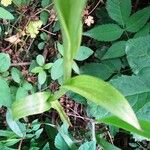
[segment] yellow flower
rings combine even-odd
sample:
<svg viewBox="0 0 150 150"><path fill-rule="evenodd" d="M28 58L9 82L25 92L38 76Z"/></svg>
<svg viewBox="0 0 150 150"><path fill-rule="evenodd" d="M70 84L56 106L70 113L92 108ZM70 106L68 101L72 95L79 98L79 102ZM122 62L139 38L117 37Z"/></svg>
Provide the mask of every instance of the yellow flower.
<svg viewBox="0 0 150 150"><path fill-rule="evenodd" d="M12 3L12 0L1 0L1 4L5 6L6 7Z"/></svg>

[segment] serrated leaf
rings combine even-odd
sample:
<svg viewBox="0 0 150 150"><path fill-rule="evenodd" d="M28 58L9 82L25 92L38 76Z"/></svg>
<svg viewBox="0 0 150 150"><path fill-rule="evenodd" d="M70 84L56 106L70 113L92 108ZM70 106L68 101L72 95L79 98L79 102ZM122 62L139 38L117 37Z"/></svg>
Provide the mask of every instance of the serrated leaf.
<svg viewBox="0 0 150 150"><path fill-rule="evenodd" d="M102 56L102 60L107 59L116 58L121 57L126 54L125 51L126 45L126 41L120 41L115 43L107 50L107 51L103 57Z"/></svg>
<svg viewBox="0 0 150 150"><path fill-rule="evenodd" d="M26 116L31 115L42 113L50 109L51 107L51 105L49 101L48 100L50 97L51 96L50 93L46 92L40 92L35 94L34 94L26 97L20 100L16 100L13 104L12 106L12 110L13 116L15 120L22 118Z"/></svg>
<svg viewBox="0 0 150 150"><path fill-rule="evenodd" d="M10 12L5 9L1 7L0 8L0 18L2 19L6 19L10 20L14 19L14 17Z"/></svg>
<svg viewBox="0 0 150 150"><path fill-rule="evenodd" d="M126 24L126 30L130 32L136 32L142 28L146 23L150 17L150 7L147 7L145 8L141 10L140 10L132 15L130 17L127 21Z"/></svg>
<svg viewBox="0 0 150 150"><path fill-rule="evenodd" d="M83 46L82 45L79 49L79 50L75 58L74 59L78 61L82 61L86 59L92 55L93 53L93 52L90 48Z"/></svg>
<svg viewBox="0 0 150 150"><path fill-rule="evenodd" d="M146 36L150 34L150 23L149 23L146 25L134 35L134 38L137 38L142 36Z"/></svg>
<svg viewBox="0 0 150 150"><path fill-rule="evenodd" d="M79 94L83 96L96 104L101 106L110 112L115 115L119 118L132 125L138 129L140 129L137 119L132 109L127 101L121 93L119 92L113 87L107 83L101 80L94 77L89 76L85 75L81 75L83 76L78 76L71 79L67 81L63 87L64 88L70 90Z"/></svg>
<svg viewBox="0 0 150 150"><path fill-rule="evenodd" d="M12 103L10 91L10 89L7 83L4 79L0 77L0 105L7 106L5 107L10 107Z"/></svg>
<svg viewBox="0 0 150 150"><path fill-rule="evenodd" d="M137 74L142 70L145 68L150 68L150 58L149 60L150 54L150 35L144 37L142 37L135 39L133 39L129 40L126 46L126 52L128 61L130 66L135 74Z"/></svg>
<svg viewBox="0 0 150 150"><path fill-rule="evenodd" d="M128 18L131 13L131 7L132 9L131 0L107 0L107 4L106 6L108 13L110 17L121 25L124 26Z"/></svg>
<svg viewBox="0 0 150 150"><path fill-rule="evenodd" d="M123 33L124 30L120 28L117 24L106 24L104 25L100 25L95 27L88 31L83 34L83 35L88 36L95 39L95 40L102 41L113 41L119 39Z"/></svg>
<svg viewBox="0 0 150 150"><path fill-rule="evenodd" d="M0 72L4 72L8 70L11 64L10 56L9 55L4 53L0 53Z"/></svg>

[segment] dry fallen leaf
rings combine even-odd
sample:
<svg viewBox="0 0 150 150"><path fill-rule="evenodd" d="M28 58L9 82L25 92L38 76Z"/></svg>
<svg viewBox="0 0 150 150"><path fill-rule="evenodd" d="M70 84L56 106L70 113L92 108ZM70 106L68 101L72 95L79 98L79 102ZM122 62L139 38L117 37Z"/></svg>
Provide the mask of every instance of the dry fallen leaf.
<svg viewBox="0 0 150 150"><path fill-rule="evenodd" d="M14 35L10 37L5 39L5 41L9 42L15 45L21 42L20 36L21 35L18 34Z"/></svg>

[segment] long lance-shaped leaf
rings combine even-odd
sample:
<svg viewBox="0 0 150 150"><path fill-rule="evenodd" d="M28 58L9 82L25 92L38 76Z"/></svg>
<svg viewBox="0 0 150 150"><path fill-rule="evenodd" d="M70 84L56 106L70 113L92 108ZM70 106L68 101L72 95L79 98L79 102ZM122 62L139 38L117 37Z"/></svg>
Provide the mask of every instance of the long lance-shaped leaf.
<svg viewBox="0 0 150 150"><path fill-rule="evenodd" d="M89 76L85 75L81 75L73 78L67 81L65 85L63 85L63 88L70 90L79 94L90 100L98 105L102 106L103 107L122 120L137 128L137 129L141 129L137 119L133 111L128 102L120 92L118 91L113 87L107 83L101 80L94 77Z"/></svg>
<svg viewBox="0 0 150 150"><path fill-rule="evenodd" d="M55 7L58 14L59 20L60 21L63 38L64 54L64 79L66 79L70 77L71 76L71 72L73 60L80 46L82 34L82 22L81 20L82 12L86 2L86 0L54 0Z"/></svg>
<svg viewBox="0 0 150 150"><path fill-rule="evenodd" d="M139 120L140 125L142 129L143 130L139 130L135 128L131 125L129 123L125 122L122 120L114 116L109 116L111 117L108 117L97 120L99 122L108 124L113 125L119 128L122 128L128 131L133 132L140 135L145 137L150 138L150 122L142 120Z"/></svg>
<svg viewBox="0 0 150 150"><path fill-rule="evenodd" d="M26 97L20 100L15 101L12 106L12 110L13 116L15 120L22 118L26 116L42 113L50 109L51 107L51 105L48 99L49 99L51 95L50 94L49 92L41 92L34 94Z"/></svg>

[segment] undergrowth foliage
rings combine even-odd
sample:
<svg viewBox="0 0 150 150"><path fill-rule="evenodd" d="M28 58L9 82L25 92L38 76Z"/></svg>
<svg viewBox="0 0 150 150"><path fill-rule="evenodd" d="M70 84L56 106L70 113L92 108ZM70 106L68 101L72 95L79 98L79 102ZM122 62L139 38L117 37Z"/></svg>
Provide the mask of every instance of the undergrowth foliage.
<svg viewBox="0 0 150 150"><path fill-rule="evenodd" d="M1 0L0 9L0 37L1 41L0 64L0 106L6 119L2 122L6 122L5 127L0 127L0 149L41 149L80 150L84 149L91 150L102 149L107 150L116 149L120 149L113 144L113 137L118 133L120 128L128 132L135 141L149 140L150 138L150 71L150 25L149 21L150 15L150 6L136 10L132 10L132 0L107 0L105 6L103 1L93 2L96 7L90 12L88 12L91 1L81 0L43 0L35 3L30 0ZM77 118L83 119L81 125L86 120L86 128L89 131L76 130L74 126ZM52 58L48 50L51 45L50 52L57 48L58 52ZM84 114L76 111L77 106L83 106L85 111ZM108 137L105 136L105 131L95 128L102 126L107 129ZM91 26L94 22L92 15L93 12L97 19L95 25ZM24 20L24 25L14 27ZM32 16L25 16L26 12L31 12ZM66 108L73 110L72 115ZM58 36L57 40L52 38L52 36ZM60 120L55 119L58 113ZM4 48L6 46L5 42L10 44L8 47ZM21 63L16 63L15 59L21 61ZM33 7L39 11L31 10ZM88 27L85 27L84 20ZM31 62L24 62L25 59L29 61ZM73 121L70 116L73 115ZM79 137L76 136L79 131ZM101 2L102 6L98 7ZM25 47L28 50L24 51Z"/></svg>

